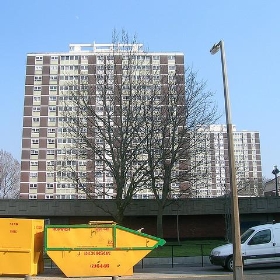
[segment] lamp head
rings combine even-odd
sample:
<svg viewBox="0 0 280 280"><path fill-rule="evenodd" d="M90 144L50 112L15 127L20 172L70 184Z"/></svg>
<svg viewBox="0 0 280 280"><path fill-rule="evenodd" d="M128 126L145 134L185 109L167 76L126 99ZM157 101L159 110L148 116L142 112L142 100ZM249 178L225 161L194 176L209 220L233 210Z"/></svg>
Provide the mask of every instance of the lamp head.
<svg viewBox="0 0 280 280"><path fill-rule="evenodd" d="M277 167L278 166L274 166L274 168L272 172L272 174L276 175L280 172Z"/></svg>
<svg viewBox="0 0 280 280"><path fill-rule="evenodd" d="M220 43L216 43L216 45L215 43L211 49L210 48L210 53L213 55L217 53L219 51L220 47Z"/></svg>

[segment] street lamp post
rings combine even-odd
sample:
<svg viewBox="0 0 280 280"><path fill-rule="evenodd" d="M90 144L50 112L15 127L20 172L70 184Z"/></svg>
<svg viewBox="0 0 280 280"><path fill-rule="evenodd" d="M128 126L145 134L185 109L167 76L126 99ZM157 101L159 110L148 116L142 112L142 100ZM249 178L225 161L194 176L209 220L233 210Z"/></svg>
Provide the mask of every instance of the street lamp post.
<svg viewBox="0 0 280 280"><path fill-rule="evenodd" d="M278 166L274 166L274 171L273 169L272 174L276 175L275 176L275 186L276 196L279 196L278 189L277 174L278 176L279 171L277 167Z"/></svg>
<svg viewBox="0 0 280 280"><path fill-rule="evenodd" d="M224 45L222 40L213 46L210 51L211 54L216 54L220 49L221 57L222 68L224 91L225 107L227 128L228 146L229 167L230 183L232 206L231 212L232 224L233 262L233 280L243 280L243 267L241 249L240 226L239 219L239 215L238 200L236 178L235 161L234 157L233 140L233 132L231 118L231 114L228 84L227 72Z"/></svg>

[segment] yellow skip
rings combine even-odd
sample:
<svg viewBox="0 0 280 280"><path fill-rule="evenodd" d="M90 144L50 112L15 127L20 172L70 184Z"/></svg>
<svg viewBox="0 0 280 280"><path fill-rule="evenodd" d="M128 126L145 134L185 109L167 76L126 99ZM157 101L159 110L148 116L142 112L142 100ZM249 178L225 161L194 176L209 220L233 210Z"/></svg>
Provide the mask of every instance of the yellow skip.
<svg viewBox="0 0 280 280"><path fill-rule="evenodd" d="M59 226L55 225L47 225L45 228L45 250L49 256L67 277L109 276L124 276L133 274L133 266L139 262L143 258L152 250L157 247L165 245L165 240L117 225L115 222L107 221L92 221L86 225L63 225Z"/></svg>

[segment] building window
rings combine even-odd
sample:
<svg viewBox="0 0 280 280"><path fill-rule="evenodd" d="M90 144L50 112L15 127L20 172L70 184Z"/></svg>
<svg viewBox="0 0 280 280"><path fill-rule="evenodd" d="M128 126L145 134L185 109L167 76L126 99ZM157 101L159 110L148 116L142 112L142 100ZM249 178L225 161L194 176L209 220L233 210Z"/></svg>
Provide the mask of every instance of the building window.
<svg viewBox="0 0 280 280"><path fill-rule="evenodd" d="M39 130L41 129L37 128L32 128L32 131L30 132L35 133L39 133Z"/></svg>
<svg viewBox="0 0 280 280"><path fill-rule="evenodd" d="M55 162L53 161L47 161L47 166L54 166L55 164Z"/></svg>
<svg viewBox="0 0 280 280"><path fill-rule="evenodd" d="M55 150L47 150L47 155L55 155Z"/></svg>
<svg viewBox="0 0 280 280"><path fill-rule="evenodd" d="M42 97L36 96L33 97L33 102L40 102L41 98Z"/></svg>
<svg viewBox="0 0 280 280"><path fill-rule="evenodd" d="M57 91L57 86L51 86L49 87L50 91Z"/></svg>
<svg viewBox="0 0 280 280"><path fill-rule="evenodd" d="M33 112L40 112L40 107L36 106L38 107L34 107L32 108Z"/></svg>
<svg viewBox="0 0 280 280"><path fill-rule="evenodd" d="M56 122L56 118L54 117L49 117L48 120L50 122Z"/></svg>
<svg viewBox="0 0 280 280"><path fill-rule="evenodd" d="M34 81L42 81L42 76L34 76Z"/></svg>
<svg viewBox="0 0 280 280"><path fill-rule="evenodd" d="M39 66L35 66L35 70L40 71L42 70L42 66L40 64Z"/></svg>
<svg viewBox="0 0 280 280"><path fill-rule="evenodd" d="M79 166L86 166L87 164L87 162L85 161L79 161Z"/></svg>
<svg viewBox="0 0 280 280"><path fill-rule="evenodd" d="M45 199L53 199L55 197L52 195L45 195Z"/></svg>
<svg viewBox="0 0 280 280"><path fill-rule="evenodd" d="M47 143L50 144L55 144L55 139L50 138L52 139L47 139Z"/></svg>
<svg viewBox="0 0 280 280"><path fill-rule="evenodd" d="M35 59L35 61L42 61L43 60L43 56L36 56Z"/></svg>
<svg viewBox="0 0 280 280"><path fill-rule="evenodd" d="M41 86L34 86L33 89L35 91L41 91Z"/></svg>
<svg viewBox="0 0 280 280"><path fill-rule="evenodd" d="M39 154L38 150L31 149L30 151L30 155L38 155Z"/></svg>
<svg viewBox="0 0 280 280"><path fill-rule="evenodd" d="M37 199L37 194L29 194L29 199Z"/></svg>
<svg viewBox="0 0 280 280"><path fill-rule="evenodd" d="M57 60L58 58L58 56L51 56L51 60Z"/></svg>
<svg viewBox="0 0 280 280"><path fill-rule="evenodd" d="M33 117L32 120L34 122L39 122L40 120L40 118L38 117Z"/></svg>
<svg viewBox="0 0 280 280"><path fill-rule="evenodd" d="M54 183L47 183L46 186L47 189L53 189L54 187Z"/></svg>
<svg viewBox="0 0 280 280"><path fill-rule="evenodd" d="M51 133L55 133L55 128L48 128L48 131L46 132Z"/></svg>
<svg viewBox="0 0 280 280"><path fill-rule="evenodd" d="M54 172L47 172L46 175L48 178L53 177L54 177Z"/></svg>
<svg viewBox="0 0 280 280"><path fill-rule="evenodd" d="M65 71L70 71L68 70L72 71L75 70L73 71L78 71L79 67L76 65L64 65L66 66L62 65L64 66L60 66L60 70Z"/></svg>
<svg viewBox="0 0 280 280"><path fill-rule="evenodd" d="M30 178L37 178L38 177L38 173L36 172L30 172Z"/></svg>
<svg viewBox="0 0 280 280"><path fill-rule="evenodd" d="M31 161L30 164L30 166L38 166L38 161Z"/></svg>
<svg viewBox="0 0 280 280"><path fill-rule="evenodd" d="M107 58L105 59L110 60L114 60L114 56L113 55L109 55L105 57Z"/></svg>
<svg viewBox="0 0 280 280"><path fill-rule="evenodd" d="M31 142L33 144L39 144L39 139L32 139Z"/></svg>
<svg viewBox="0 0 280 280"><path fill-rule="evenodd" d="M53 95L49 96L49 101L56 101L57 97L56 99L56 96L51 96Z"/></svg>
<svg viewBox="0 0 280 280"><path fill-rule="evenodd" d="M95 68L97 68L97 70L104 70L104 66L103 65L99 65Z"/></svg>
<svg viewBox="0 0 280 280"><path fill-rule="evenodd" d="M77 56L70 56L66 55L68 56L61 56L61 60L78 60L79 57Z"/></svg>
<svg viewBox="0 0 280 280"><path fill-rule="evenodd" d="M87 81L88 80L88 76L83 75L81 76L80 77L81 81Z"/></svg>
<svg viewBox="0 0 280 280"><path fill-rule="evenodd" d="M56 81L57 79L57 75L51 75L50 78L51 81Z"/></svg>
<svg viewBox="0 0 280 280"><path fill-rule="evenodd" d="M30 189L37 189L37 183L30 183L29 186Z"/></svg>
<svg viewBox="0 0 280 280"><path fill-rule="evenodd" d="M50 106L49 109L50 112L56 112L56 107L54 106Z"/></svg>

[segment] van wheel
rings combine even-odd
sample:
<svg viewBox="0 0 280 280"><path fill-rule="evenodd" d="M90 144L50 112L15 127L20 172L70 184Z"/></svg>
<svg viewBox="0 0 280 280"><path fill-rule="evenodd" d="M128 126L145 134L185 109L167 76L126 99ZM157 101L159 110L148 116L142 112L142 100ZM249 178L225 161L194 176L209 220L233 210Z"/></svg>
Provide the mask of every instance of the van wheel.
<svg viewBox="0 0 280 280"><path fill-rule="evenodd" d="M233 258L231 255L226 261L226 267L229 271L233 271Z"/></svg>

